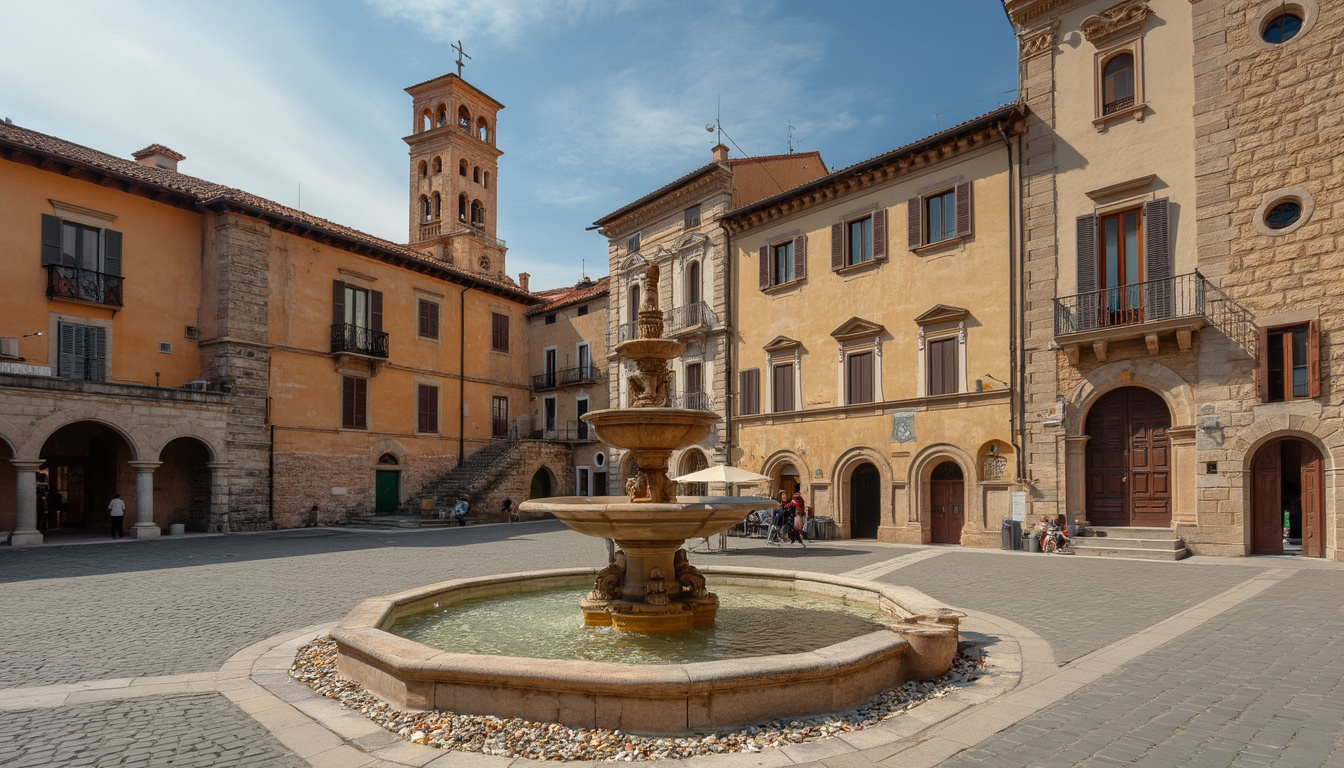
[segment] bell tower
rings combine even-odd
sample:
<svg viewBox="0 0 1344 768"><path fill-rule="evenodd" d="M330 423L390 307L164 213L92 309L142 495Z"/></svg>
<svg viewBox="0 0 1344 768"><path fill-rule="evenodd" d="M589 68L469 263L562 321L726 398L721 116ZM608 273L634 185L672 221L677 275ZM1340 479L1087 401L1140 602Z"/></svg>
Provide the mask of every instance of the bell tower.
<svg viewBox="0 0 1344 768"><path fill-rule="evenodd" d="M504 278L506 244L496 236L497 210L497 160L502 153L496 146L497 112L505 107L455 74L450 73L405 89L413 98L413 133L404 138L409 147L409 246L466 271Z"/></svg>

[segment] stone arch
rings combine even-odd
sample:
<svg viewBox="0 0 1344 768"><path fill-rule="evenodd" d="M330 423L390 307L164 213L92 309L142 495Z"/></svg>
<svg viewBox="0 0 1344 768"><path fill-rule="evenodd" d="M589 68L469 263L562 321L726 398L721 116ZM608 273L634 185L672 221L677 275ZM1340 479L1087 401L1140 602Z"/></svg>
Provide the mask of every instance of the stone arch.
<svg viewBox="0 0 1344 768"><path fill-rule="evenodd" d="M1091 371L1068 395L1066 401L1065 427L1067 436L1084 434L1087 413L1098 399L1114 389L1129 386L1136 386L1151 390L1165 401L1172 418L1172 426L1195 424L1197 408L1191 385L1168 367L1143 359L1130 359L1103 365Z"/></svg>
<svg viewBox="0 0 1344 768"><path fill-rule="evenodd" d="M94 422L107 427L118 433L127 444L131 452L130 461L140 461L145 454L145 446L154 443L145 432L139 428L126 426L109 417L106 410L92 407L81 407L57 412L45 418L32 428L16 454L16 458L29 459L39 459L42 448L50 437L61 428L82 421Z"/></svg>
<svg viewBox="0 0 1344 768"><path fill-rule="evenodd" d="M464 105L460 105L458 109L458 125L461 130L470 132L471 128L471 116L468 107Z"/></svg>
<svg viewBox="0 0 1344 768"><path fill-rule="evenodd" d="M0 418L0 446L7 447L11 456L18 456L17 452L21 445L20 438L20 432L17 427Z"/></svg>
<svg viewBox="0 0 1344 768"><path fill-rule="evenodd" d="M555 472L543 463L537 467L530 477L529 484L528 499L547 498L557 495L560 487ZM539 494L539 478L545 481L545 493Z"/></svg>
<svg viewBox="0 0 1344 768"><path fill-rule="evenodd" d="M402 467L406 466L406 452L404 448L397 440L388 438L378 441L369 450L369 457L370 467L380 468L379 460L385 454L390 454L397 459L397 466ZM381 468L388 468L385 464Z"/></svg>
<svg viewBox="0 0 1344 768"><path fill-rule="evenodd" d="M199 426L188 423L175 426L169 431L165 431L155 435L153 440L147 444L144 453L147 461L158 461L164 448L174 440L181 438L192 438L203 444L209 454L211 462L227 462L226 451L222 442L218 436Z"/></svg>
<svg viewBox="0 0 1344 768"><path fill-rule="evenodd" d="M692 446L682 451L677 460L676 476L686 474L708 468L711 463L708 456L704 450L696 446ZM709 494L708 483L682 483L682 495L704 496Z"/></svg>
<svg viewBox="0 0 1344 768"><path fill-rule="evenodd" d="M485 117L479 117L476 122L476 134L478 139L486 143L491 143L488 123Z"/></svg>
<svg viewBox="0 0 1344 768"><path fill-rule="evenodd" d="M1318 418L1290 415L1285 413L1267 417L1259 417L1253 423L1239 429L1237 435L1225 449L1232 464L1228 469L1234 471L1243 469L1259 449L1271 441L1283 437L1293 437L1312 443L1321 453L1328 471L1338 466L1335 456L1344 453L1344 436L1337 430L1326 427ZM1320 434L1327 434L1331 438L1328 442Z"/></svg>
<svg viewBox="0 0 1344 768"><path fill-rule="evenodd" d="M767 495L773 498L781 490L779 478L785 464L791 465L798 469L801 489L807 488L807 481L812 475L812 471L800 454L788 449L783 449L772 454L763 461L761 465L760 473L771 477ZM803 496L807 496L805 489Z"/></svg>
<svg viewBox="0 0 1344 768"><path fill-rule="evenodd" d="M421 114L419 122L417 126L417 132L422 132L430 130L433 128L433 116L431 110L425 109Z"/></svg>
<svg viewBox="0 0 1344 768"><path fill-rule="evenodd" d="M887 526L895 524L892 513L893 507L893 471L888 461L881 451L867 446L856 446L845 451L836 459L831 473L835 490L833 497L833 513L838 528L847 532L851 529L852 521L850 517L851 495L851 481L855 469L862 464L872 464L878 471L880 479L880 526Z"/></svg>
<svg viewBox="0 0 1344 768"><path fill-rule="evenodd" d="M977 528L984 529L983 506L973 493L974 483L979 476L976 459L959 446L949 443L936 443L926 447L917 453L911 461L908 480L910 492L909 522L918 525L926 542L929 538L931 521L930 482L935 468L944 462L951 461L961 469L965 485L965 520L968 525L974 520Z"/></svg>

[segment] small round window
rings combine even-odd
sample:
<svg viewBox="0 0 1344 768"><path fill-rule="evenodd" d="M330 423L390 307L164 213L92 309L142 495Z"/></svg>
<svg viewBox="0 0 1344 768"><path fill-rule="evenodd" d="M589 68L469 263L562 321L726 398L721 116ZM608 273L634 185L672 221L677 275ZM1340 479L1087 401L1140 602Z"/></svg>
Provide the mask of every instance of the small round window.
<svg viewBox="0 0 1344 768"><path fill-rule="evenodd" d="M1300 220L1302 213L1301 204L1295 201L1284 201L1273 206L1265 215L1265 223L1270 229L1281 230L1291 226Z"/></svg>
<svg viewBox="0 0 1344 768"><path fill-rule="evenodd" d="M1303 20L1300 16L1290 13L1283 13L1272 18L1265 26L1262 32L1262 37L1265 42L1275 45L1286 43L1297 35L1302 30Z"/></svg>

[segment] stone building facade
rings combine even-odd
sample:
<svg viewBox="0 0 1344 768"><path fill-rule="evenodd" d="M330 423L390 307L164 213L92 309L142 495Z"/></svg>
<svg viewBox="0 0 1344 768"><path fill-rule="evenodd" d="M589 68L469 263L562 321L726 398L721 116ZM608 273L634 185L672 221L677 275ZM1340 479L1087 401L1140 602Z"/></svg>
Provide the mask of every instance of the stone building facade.
<svg viewBox="0 0 1344 768"><path fill-rule="evenodd" d="M528 396L525 311L537 300L503 274L503 243L494 237L492 215L468 233L406 247L177 171L182 156L158 144L122 159L6 123L0 131L0 219L11 234L0 248L8 279L0 294L0 460L0 526L17 545L41 543L41 528L102 528L111 494L120 493L136 516L131 535L149 537L177 523L196 530L253 530L306 524L316 504L322 523L369 511L393 511L417 489L487 444L516 435ZM466 141L491 168L488 199L494 201L494 102L453 75L412 88L415 97L468 95L475 115L472 136L429 132L411 145L442 152ZM484 242L490 264L475 249L470 270L450 263ZM411 200L423 193L413 153Z"/></svg>
<svg viewBox="0 0 1344 768"><path fill-rule="evenodd" d="M818 152L735 159L728 159L728 148L720 144L713 149L713 161L594 222L609 240L610 296L608 331L608 390L612 405L628 403L627 377L634 370L616 358L615 345L634 337L640 298L647 292L646 269L650 263L660 266L659 304L665 311L665 335L687 344L682 356L671 361L675 405L710 410L724 417L700 444L673 453L669 465L671 474L684 474L728 461L731 436L730 325L729 263L726 237L718 222L723 213L827 174ZM622 457L613 452L610 480L616 490L632 472L628 454Z"/></svg>
<svg viewBox="0 0 1344 768"><path fill-rule="evenodd" d="M1011 277L1016 176L1009 142L1023 130L1024 110L1009 106L726 214L723 220L730 237L735 412L732 464L770 476L769 494L800 491L816 514L833 517L837 536L909 543L958 543L970 546L999 546L999 520L1009 515L1016 457L1011 414Z"/></svg>
<svg viewBox="0 0 1344 768"><path fill-rule="evenodd" d="M1150 530L1174 532L1194 553L1232 555L1289 551L1338 559L1340 518L1333 475L1339 399L1332 389L1329 332L1339 308L1328 293L1339 282L1338 235L1328 213L1338 202L1336 121L1339 96L1328 55L1340 43L1339 11L1304 2L1006 0L1005 5L1019 33L1022 100L1031 110L1022 150L1025 329L1023 380L1027 488L1032 514L1065 514L1074 524L1117 527L1116 535L1144 539Z"/></svg>

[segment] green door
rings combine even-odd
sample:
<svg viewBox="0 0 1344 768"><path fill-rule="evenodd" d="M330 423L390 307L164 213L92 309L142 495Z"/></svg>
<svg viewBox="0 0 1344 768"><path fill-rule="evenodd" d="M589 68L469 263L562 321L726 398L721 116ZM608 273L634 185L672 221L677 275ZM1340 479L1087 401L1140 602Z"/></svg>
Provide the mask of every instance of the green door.
<svg viewBox="0 0 1344 768"><path fill-rule="evenodd" d="M399 472L393 471L376 471L375 514L393 514L399 504Z"/></svg>

